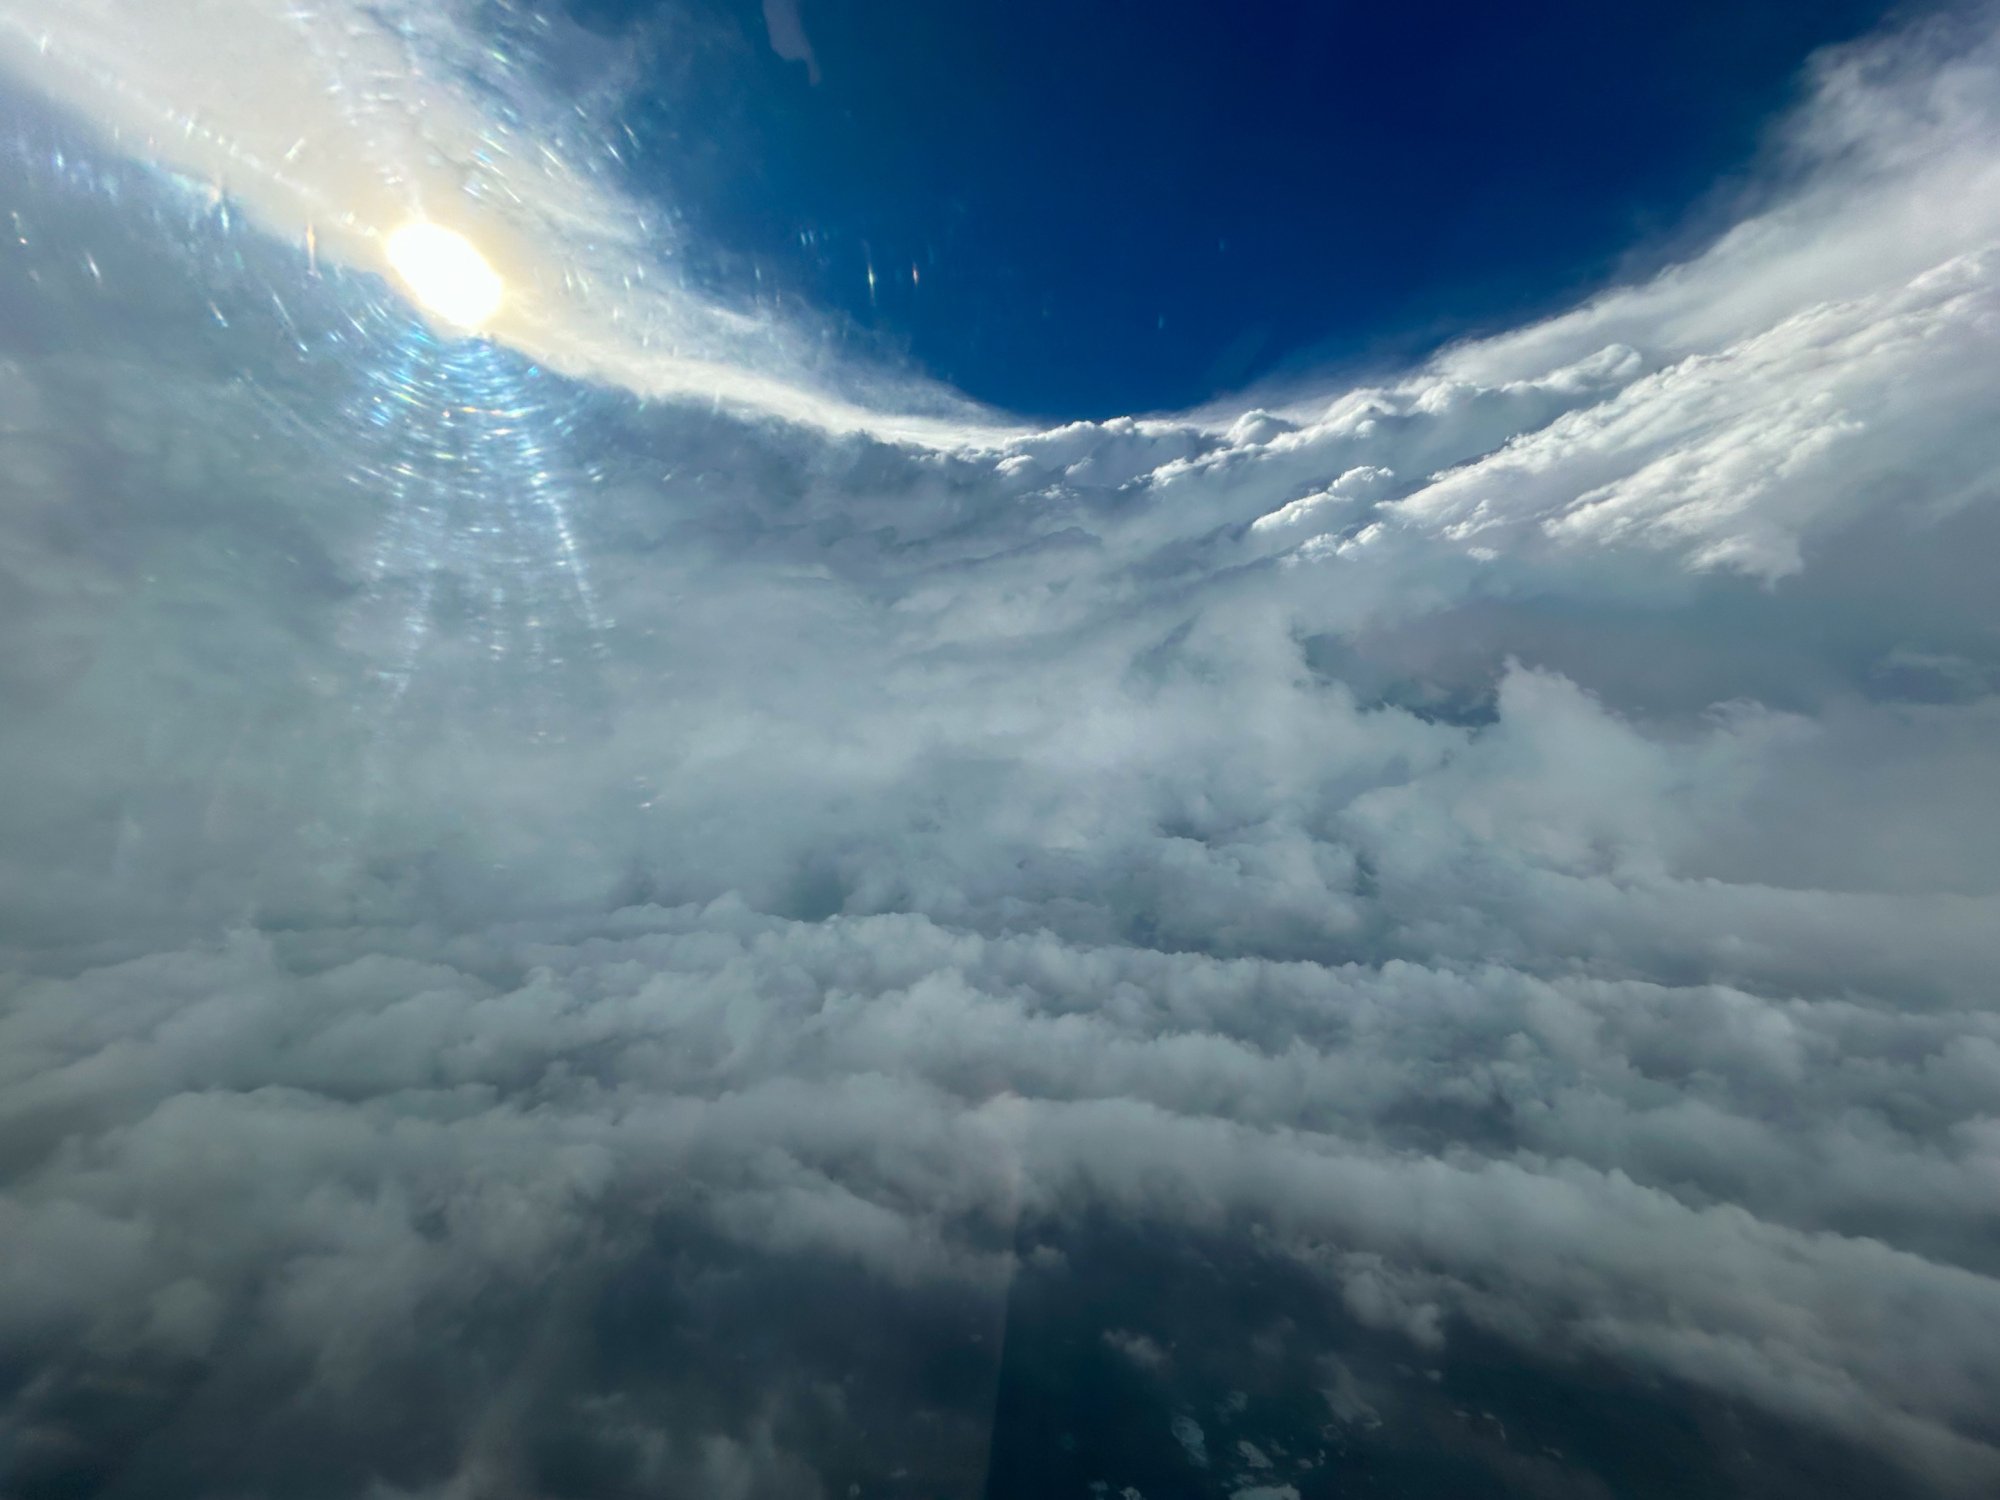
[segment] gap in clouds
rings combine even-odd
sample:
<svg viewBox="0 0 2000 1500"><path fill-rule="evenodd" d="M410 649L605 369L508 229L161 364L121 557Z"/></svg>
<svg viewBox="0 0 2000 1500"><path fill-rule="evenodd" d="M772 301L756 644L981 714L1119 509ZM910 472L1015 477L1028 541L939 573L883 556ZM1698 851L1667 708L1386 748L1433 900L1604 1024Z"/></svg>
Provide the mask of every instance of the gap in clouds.
<svg viewBox="0 0 2000 1500"><path fill-rule="evenodd" d="M1742 212L1735 195L1769 118L1795 101L1797 71L1811 51L1878 25L1888 5L1683 5L1397 8L1261 3L1224 15L1207 5L864 4L809 0L792 10L814 66L786 49L758 0L577 0L566 12L601 37L646 49L650 64L611 116L632 133L623 178L638 195L670 202L689 227L688 256L707 282L778 305L833 309L860 345L897 350L974 397L1010 410L1072 417L1187 408L1276 373L1323 375L1327 364L1407 365L1449 339L1562 310L1584 289L1649 272Z"/></svg>

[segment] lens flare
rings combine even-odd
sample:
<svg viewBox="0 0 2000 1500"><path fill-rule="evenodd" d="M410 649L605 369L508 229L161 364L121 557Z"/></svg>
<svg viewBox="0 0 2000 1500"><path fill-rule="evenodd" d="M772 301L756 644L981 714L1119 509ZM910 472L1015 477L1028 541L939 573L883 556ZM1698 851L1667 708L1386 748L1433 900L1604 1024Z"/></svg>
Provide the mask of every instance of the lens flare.
<svg viewBox="0 0 2000 1500"><path fill-rule="evenodd" d="M413 222L396 229L386 240L388 261L407 288L428 312L463 332L479 331L498 312L505 291L501 277L472 243L456 231L431 223Z"/></svg>

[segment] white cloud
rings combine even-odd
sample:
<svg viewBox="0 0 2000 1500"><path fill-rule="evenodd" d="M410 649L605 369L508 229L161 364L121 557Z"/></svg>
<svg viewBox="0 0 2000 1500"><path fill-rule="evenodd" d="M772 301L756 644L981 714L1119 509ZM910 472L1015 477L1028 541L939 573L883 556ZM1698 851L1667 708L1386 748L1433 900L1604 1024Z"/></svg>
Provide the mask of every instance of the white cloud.
<svg viewBox="0 0 2000 1500"><path fill-rule="evenodd" d="M48 176L22 192L37 247L90 236L103 287L38 248L0 296L91 331L58 352L19 339L0 365L6 472L0 913L9 993L0 1020L0 1329L20 1360L6 1420L54 1473L114 1423L82 1397L118 1382L154 1437L132 1483L170 1494L206 1462L249 1492L285 1490L283 1454L307 1442L351 1493L492 1494L568 1452L614 1491L805 1495L900 1462L927 1479L980 1452L992 1392L971 1377L937 1408L899 1350L949 1344L994 1379L1007 1296L1078 1271L1098 1218L1165 1245L1231 1236L1315 1285L1317 1315L1437 1369L1467 1341L1495 1341L1538 1370L1615 1371L1861 1445L1913 1487L1975 1495L2000 1473L1990 1391L2000 1384L2000 1081L1993 488L1995 61L1989 28L1876 42L1832 60L1792 133L1795 170L1753 219L1678 270L1362 391L1250 412L912 442L550 385L484 346L425 376L517 399L532 448L452 448L437 423L370 428L375 371L425 357L349 282L284 283L295 336L253 342L277 263L242 234L243 279L199 282L159 233L174 192L136 174L116 209ZM1163 1390L1220 1356L1139 1298L1084 1341ZM89 5L57 18L67 100L103 108L127 56ZM1345 1442L1398 1429L1393 1375L1313 1354ZM849 1434L896 1424L908 1453L855 1458ZM276 224L284 181L243 178L244 203Z"/></svg>
<svg viewBox="0 0 2000 1500"><path fill-rule="evenodd" d="M481 325L488 336L570 376L625 385L647 396L724 402L840 431L864 427L920 440L969 440L1006 434L1008 426L924 381L836 366L819 338L699 295L679 272L672 223L620 192L608 107L630 80L631 61L597 47L556 89L534 76L515 37L492 45L486 27L501 24L581 48L585 42L552 13L529 17L463 0L285 6L262 0L207 0L192 9L132 0L0 0L0 71L84 118L114 152L134 151L178 175L188 193L222 195L266 233L337 266L388 276L387 238L409 221L437 221L474 243L508 288L498 314Z"/></svg>

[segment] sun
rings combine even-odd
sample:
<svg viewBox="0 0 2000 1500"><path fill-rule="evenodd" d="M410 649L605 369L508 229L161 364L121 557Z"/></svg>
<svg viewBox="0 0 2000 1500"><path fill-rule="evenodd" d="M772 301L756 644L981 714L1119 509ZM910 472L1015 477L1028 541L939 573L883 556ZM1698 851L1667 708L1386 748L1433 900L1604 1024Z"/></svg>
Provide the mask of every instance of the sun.
<svg viewBox="0 0 2000 1500"><path fill-rule="evenodd" d="M427 311L463 332L476 332L498 312L504 297L504 281L468 238L444 226L418 221L400 226L385 241L388 260L402 282Z"/></svg>

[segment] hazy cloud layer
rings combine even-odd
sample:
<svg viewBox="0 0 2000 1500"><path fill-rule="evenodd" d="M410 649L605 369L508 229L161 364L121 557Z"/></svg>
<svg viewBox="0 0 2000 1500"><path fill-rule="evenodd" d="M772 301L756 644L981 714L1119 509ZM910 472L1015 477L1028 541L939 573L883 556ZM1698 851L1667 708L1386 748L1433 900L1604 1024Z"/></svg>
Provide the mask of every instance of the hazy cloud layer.
<svg viewBox="0 0 2000 1500"><path fill-rule="evenodd" d="M1640 1494L1580 1425L1556 1442L1537 1391L1683 1435L1650 1459L1722 1492L1820 1494L1829 1463L1886 1493L1979 1495L2000 1482L2000 810L1995 383L2000 337L2000 44L1982 12L1828 58L1740 227L1664 276L1366 388L1232 413L1079 425L1046 433L786 421L566 383L501 344L441 344L359 266L323 264L20 103L18 242L0 252L0 435L9 501L0 520L0 929L8 1001L0 1019L0 1346L11 1493L758 1496L969 1493L1019 1457L1048 1319L1067 1308L1088 1368L1153 1402L1146 1450L1100 1492L1316 1496L1393 1457L1445 1493Z"/></svg>

